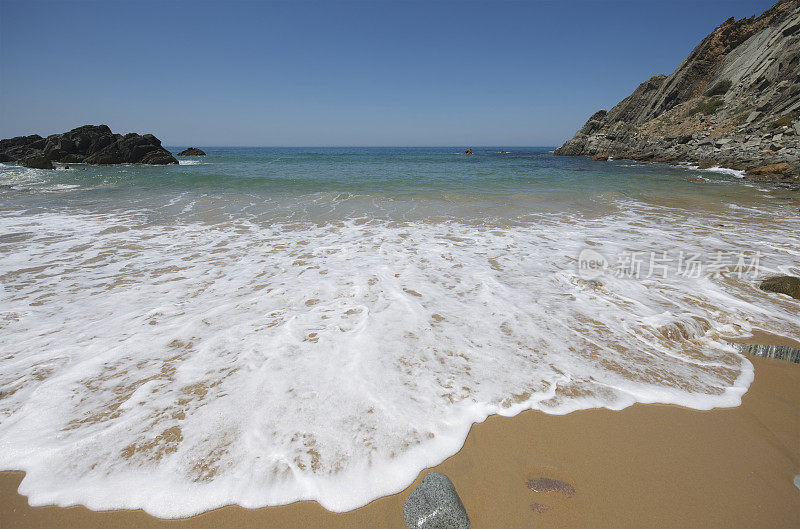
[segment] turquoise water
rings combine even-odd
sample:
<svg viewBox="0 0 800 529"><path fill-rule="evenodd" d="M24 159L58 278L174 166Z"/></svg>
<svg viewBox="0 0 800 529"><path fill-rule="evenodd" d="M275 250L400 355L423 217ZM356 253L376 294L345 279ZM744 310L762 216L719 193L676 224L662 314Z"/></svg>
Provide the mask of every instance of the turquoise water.
<svg viewBox="0 0 800 529"><path fill-rule="evenodd" d="M332 214L337 218L361 215L402 218L452 217L459 218L516 218L532 211L572 211L579 214L603 210L613 199L628 198L661 204L678 203L686 207L715 207L726 201L752 201L755 192L730 175L657 164L644 164L628 161L594 162L582 157L553 157L551 148L475 148L472 156L463 155L458 147L438 148L208 148L206 157L182 157L181 166L159 167L136 166L98 167L75 165L69 170L50 173L45 176L4 166L0 178L27 194L5 192L2 197L6 207L43 207L43 197L48 205L91 208L157 206L162 199L170 200L181 193L214 197L227 214L239 215L248 201L263 201L258 217L304 218L299 211L287 212L286 208L299 207L309 216ZM711 179L709 184L700 186L689 178ZM328 199L336 206L313 202Z"/></svg>
<svg viewBox="0 0 800 529"><path fill-rule="evenodd" d="M462 155L463 148L368 149L354 148L205 148L208 156L183 158L179 166L72 167L49 172L0 164L0 468L27 471L19 491L33 504L84 505L94 509L141 508L163 518L185 516L232 503L254 508L312 498L333 511L349 510L407 487L424 468L436 465L460 449L472 424L494 413L511 416L529 409L555 414L600 407L618 410L638 402L678 404L698 409L737 406L753 378L752 364L725 340L758 329L798 338L800 301L758 290L759 279L775 273L800 274L800 225L794 193L747 183L736 173L613 160L607 163L552 156L547 148L473 148L475 155Z"/></svg>

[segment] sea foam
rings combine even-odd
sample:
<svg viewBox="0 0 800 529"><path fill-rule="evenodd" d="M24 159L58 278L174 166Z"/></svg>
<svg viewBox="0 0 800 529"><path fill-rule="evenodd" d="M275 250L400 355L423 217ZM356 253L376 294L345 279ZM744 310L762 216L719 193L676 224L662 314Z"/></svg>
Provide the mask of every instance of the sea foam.
<svg viewBox="0 0 800 529"><path fill-rule="evenodd" d="M588 408L621 409L636 402L678 404L698 409L737 406L753 378L752 364L719 337L758 328L796 335L798 302L758 291L754 278L728 274L682 277L672 264L667 277L625 278L609 273L592 282L581 279L575 259L587 247L610 257L629 250L709 253L720 249L763 251L759 271L800 271L799 220L752 212L747 221L715 216L687 218L685 211L627 203L615 213L588 219L565 214L541 214L507 225L353 219L340 222L152 222L145 211L8 213L0 216L2 299L0 346L0 468L27 471L19 490L34 505L85 505L92 509L141 508L161 518L185 516L228 504L257 507L311 499L336 512L352 509L407 487L422 470L459 451L472 424L492 414L511 416L529 408L557 415ZM718 221L733 223L724 230L710 228Z"/></svg>
<svg viewBox="0 0 800 529"><path fill-rule="evenodd" d="M745 170L739 170L723 167L716 166L703 169L704 171L713 172L717 173L724 174L738 178L745 178Z"/></svg>

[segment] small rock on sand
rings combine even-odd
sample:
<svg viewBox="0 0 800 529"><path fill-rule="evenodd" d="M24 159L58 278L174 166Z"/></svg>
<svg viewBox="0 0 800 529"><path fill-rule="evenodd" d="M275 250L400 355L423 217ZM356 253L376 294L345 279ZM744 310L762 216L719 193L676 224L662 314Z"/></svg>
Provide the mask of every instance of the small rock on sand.
<svg viewBox="0 0 800 529"><path fill-rule="evenodd" d="M448 477L438 472L431 472L425 476L422 482L410 495L404 504L403 513L405 524L410 529L469 529L471 524L466 511L456 491L455 487Z"/></svg>

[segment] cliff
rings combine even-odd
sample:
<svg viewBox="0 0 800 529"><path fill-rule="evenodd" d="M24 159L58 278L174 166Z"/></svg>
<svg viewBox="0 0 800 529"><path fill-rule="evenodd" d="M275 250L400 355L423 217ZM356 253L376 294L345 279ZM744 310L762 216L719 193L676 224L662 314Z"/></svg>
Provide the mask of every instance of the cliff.
<svg viewBox="0 0 800 529"><path fill-rule="evenodd" d="M779 182L794 186L800 183L800 19L800 0L781 0L760 16L738 20L728 19L701 42L672 74L655 76L644 82L629 96L609 111L601 110L592 115L574 137L554 152L558 155L591 155L601 159L609 156L647 161L678 162L695 162L702 167L719 166L746 170L751 178Z"/></svg>

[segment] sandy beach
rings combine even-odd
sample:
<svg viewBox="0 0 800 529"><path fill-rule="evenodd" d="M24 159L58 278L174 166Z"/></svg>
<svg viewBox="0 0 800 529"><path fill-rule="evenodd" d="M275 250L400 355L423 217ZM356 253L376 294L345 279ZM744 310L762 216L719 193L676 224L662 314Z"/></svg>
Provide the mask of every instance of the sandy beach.
<svg viewBox="0 0 800 529"><path fill-rule="evenodd" d="M700 411L675 406L638 404L621 411L589 410L558 416L529 411L512 418L492 417L472 429L462 450L435 468L452 478L476 528L571 527L701 527L714 528L795 527L800 525L800 493L791 481L800 471L800 366L783 361L750 357L755 369L755 379L740 407ZM140 511L93 512L81 507L31 507L16 491L23 474L19 472L0 472L0 528L204 528L221 527L308 528L402 528L402 505L411 490L418 485L427 470L404 492L379 499L362 508L342 514L332 514L313 502L300 502L286 506L249 510L231 506L181 520L160 520ZM536 493L526 488L526 481L544 476L572 483L576 493L570 498L556 492Z"/></svg>
<svg viewBox="0 0 800 529"><path fill-rule="evenodd" d="M800 0L740 0L736 2L582 2L579 7L556 2L313 2L159 2L157 12L135 1L71 2L0 0L0 482L0 529L186 528L457 529L602 528L800 529Z"/></svg>

